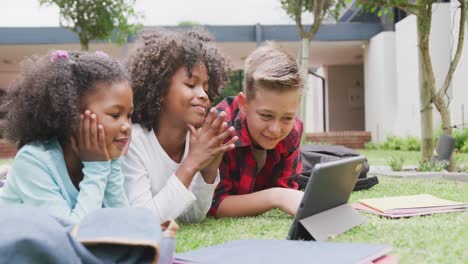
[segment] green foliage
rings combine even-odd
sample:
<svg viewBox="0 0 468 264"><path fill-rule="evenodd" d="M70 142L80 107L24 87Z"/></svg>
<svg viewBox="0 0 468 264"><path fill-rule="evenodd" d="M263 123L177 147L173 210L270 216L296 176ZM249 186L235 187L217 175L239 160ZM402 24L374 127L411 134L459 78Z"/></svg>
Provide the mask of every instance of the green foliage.
<svg viewBox="0 0 468 264"><path fill-rule="evenodd" d="M378 150L380 147L380 145L376 143L370 142L368 142L364 144L365 149L368 150Z"/></svg>
<svg viewBox="0 0 468 264"><path fill-rule="evenodd" d="M388 164L392 170L393 171L402 171L405 160L403 156L392 156L389 161Z"/></svg>
<svg viewBox="0 0 468 264"><path fill-rule="evenodd" d="M463 145L460 150L462 153L468 153L468 140L465 140Z"/></svg>
<svg viewBox="0 0 468 264"><path fill-rule="evenodd" d="M468 165L467 158L461 155L459 154L461 153L456 153L455 156L457 168L456 170L459 172L468 172ZM467 146L467 144L464 145Z"/></svg>
<svg viewBox="0 0 468 264"><path fill-rule="evenodd" d="M415 151L419 151L421 147L421 143L419 139L415 137L411 137L404 138L393 136L388 136L386 141L380 144L374 143L368 143L365 145L365 149L370 150L375 150L379 149L384 150L392 150Z"/></svg>
<svg viewBox="0 0 468 264"><path fill-rule="evenodd" d="M187 20L188 21L182 21L177 23L177 26L183 26L190 27L197 26L201 26L201 23L195 21L191 21Z"/></svg>
<svg viewBox="0 0 468 264"><path fill-rule="evenodd" d="M331 16L337 20L339 19L339 15L341 10L346 7L347 0L281 0L282 7L291 18L294 19L304 13L313 14L315 5L319 5L323 7L321 12L327 13Z"/></svg>
<svg viewBox="0 0 468 264"><path fill-rule="evenodd" d="M446 169L448 165L448 161L440 161L434 160L432 161L419 161L418 166L419 171L424 172L440 172L446 170Z"/></svg>
<svg viewBox="0 0 468 264"><path fill-rule="evenodd" d="M113 41L119 44L123 44L126 40L128 35L136 33L143 26L139 23L134 24L129 21L138 21L142 16L134 11L133 6L128 0L96 0L92 1L74 0L39 0L40 5L57 5L60 10L60 24L65 27L69 28L79 36L82 49L87 50L90 41L95 39Z"/></svg>
<svg viewBox="0 0 468 264"><path fill-rule="evenodd" d="M409 137L403 140L403 144L401 148L402 150L413 151L419 151L421 147L421 143L419 139L420 138L413 137Z"/></svg>
<svg viewBox="0 0 468 264"><path fill-rule="evenodd" d="M243 90L243 72L243 70L236 71L231 74L230 79L231 80L227 87L223 89L218 97L213 100L212 106L215 106L225 98L225 97L230 96L234 96L236 95Z"/></svg>
<svg viewBox="0 0 468 264"><path fill-rule="evenodd" d="M453 131L452 136L455 140L455 147L461 151L465 153L467 153L468 151L468 129L462 129L464 130L458 129L457 129Z"/></svg>
<svg viewBox="0 0 468 264"><path fill-rule="evenodd" d="M385 150L402 150L402 146L404 141L402 138L394 136L389 136L385 142L383 144L382 142L381 148Z"/></svg>

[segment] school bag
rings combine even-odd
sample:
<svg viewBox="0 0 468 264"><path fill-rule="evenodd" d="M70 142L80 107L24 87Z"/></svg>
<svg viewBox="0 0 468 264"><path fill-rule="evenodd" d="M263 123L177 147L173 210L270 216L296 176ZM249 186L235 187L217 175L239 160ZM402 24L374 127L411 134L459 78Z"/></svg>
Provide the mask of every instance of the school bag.
<svg viewBox="0 0 468 264"><path fill-rule="evenodd" d="M327 145L307 144L302 146L301 147L301 159L303 167L302 171L297 180L300 189L304 189L306 186L312 172L313 168L316 164L328 162L349 157L359 156L360 154L354 150L340 145ZM366 177L369 170L369 165L366 159L363 165L358 179L353 191L368 189L379 183L377 176L370 177Z"/></svg>

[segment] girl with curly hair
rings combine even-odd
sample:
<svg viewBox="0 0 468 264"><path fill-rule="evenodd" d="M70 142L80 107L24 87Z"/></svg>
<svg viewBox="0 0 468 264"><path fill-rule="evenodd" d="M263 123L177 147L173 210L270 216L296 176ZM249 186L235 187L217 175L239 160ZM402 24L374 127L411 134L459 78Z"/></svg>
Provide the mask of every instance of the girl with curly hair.
<svg viewBox="0 0 468 264"><path fill-rule="evenodd" d="M104 207L123 207L129 205L123 187L123 179L119 157L127 151L131 134L131 116L133 109L133 98L127 75L119 63L102 52L91 53L85 52L70 52L57 50L45 56L29 58L22 63L22 71L9 90L2 107L6 112L7 123L6 136L12 141L17 143L20 149L8 174L6 184L0 191L0 204L27 204L44 208L52 215L73 222L77 222L93 210Z"/></svg>
<svg viewBox="0 0 468 264"><path fill-rule="evenodd" d="M148 208L159 213L161 222L170 219L179 219L186 222L198 222L204 219L210 207L214 191L219 181L219 173L218 169L223 153L234 148L235 137L224 143L233 130L224 120L225 112L216 113L215 109L209 107L212 100L229 81L229 64L225 56L215 47L210 35L203 31L180 32L163 30L157 30L142 35L136 48L129 58L128 65L134 97L135 110L133 116L133 125L132 143L123 163L123 171L125 178L125 189L131 206Z"/></svg>

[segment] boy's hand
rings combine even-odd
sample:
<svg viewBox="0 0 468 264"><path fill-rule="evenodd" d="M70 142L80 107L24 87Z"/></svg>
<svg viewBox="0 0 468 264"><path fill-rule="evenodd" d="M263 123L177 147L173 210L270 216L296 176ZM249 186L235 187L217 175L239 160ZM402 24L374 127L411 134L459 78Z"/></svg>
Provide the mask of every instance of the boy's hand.
<svg viewBox="0 0 468 264"><path fill-rule="evenodd" d="M295 216L303 197L303 192L298 190L278 187L270 189L272 190L272 194L271 198L275 205L275 207L290 215Z"/></svg>
<svg viewBox="0 0 468 264"><path fill-rule="evenodd" d="M228 129L226 122L224 122L225 114L223 111L217 116L213 107L206 118L204 123L201 128L198 129L188 124L191 134L190 141L190 149L185 162L191 164L195 171L200 171L206 168L210 165L210 170L216 166L216 171L221 160L223 153L234 148L234 142L237 141L237 137L235 137L225 144L224 141L231 135L234 130L231 126Z"/></svg>
<svg viewBox="0 0 468 264"><path fill-rule="evenodd" d="M84 114L80 115L80 127L76 136L71 138L72 147L75 152L80 157L81 161L106 161L110 160L105 141L105 134L104 127L100 124L98 124L97 116L87 109Z"/></svg>

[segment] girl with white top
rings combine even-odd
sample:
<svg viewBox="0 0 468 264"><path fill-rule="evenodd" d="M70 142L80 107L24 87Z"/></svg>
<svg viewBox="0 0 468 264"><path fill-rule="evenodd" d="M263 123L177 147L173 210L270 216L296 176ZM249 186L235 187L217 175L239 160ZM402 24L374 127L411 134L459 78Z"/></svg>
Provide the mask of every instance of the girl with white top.
<svg viewBox="0 0 468 264"><path fill-rule="evenodd" d="M217 114L210 104L213 98L219 94L220 88L229 82L229 65L226 58L216 48L207 33L201 31L179 32L159 30L143 35L140 39L136 49L131 55L127 65L131 78L131 85L133 89L135 110L132 119L133 124L132 143L122 165L125 181L124 185L131 207L145 207L159 213L161 222L176 218L188 222L198 222L204 219L211 205L213 194L219 179L218 169L223 153L232 149L237 138L224 142L234 130L226 125L224 112Z"/></svg>

